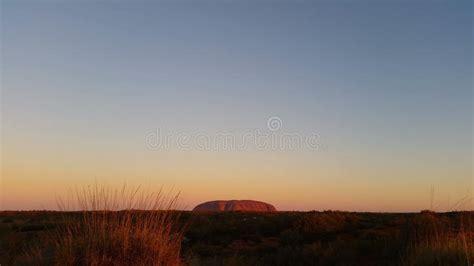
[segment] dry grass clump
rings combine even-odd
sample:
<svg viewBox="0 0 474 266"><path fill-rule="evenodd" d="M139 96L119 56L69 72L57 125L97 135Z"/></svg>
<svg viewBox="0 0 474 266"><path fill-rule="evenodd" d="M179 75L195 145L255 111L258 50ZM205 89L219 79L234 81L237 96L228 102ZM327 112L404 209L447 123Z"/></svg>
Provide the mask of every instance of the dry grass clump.
<svg viewBox="0 0 474 266"><path fill-rule="evenodd" d="M51 236L54 255L55 265L179 265L182 236L182 230L178 226L178 213L174 211L176 206L177 196L166 199L161 191L157 192L142 191L138 189L128 190L124 187L120 190L106 189L97 186L76 191L75 204L80 209L80 213L70 213L65 216L64 225ZM70 204L59 201L60 208L64 211L70 210Z"/></svg>
<svg viewBox="0 0 474 266"><path fill-rule="evenodd" d="M418 265L416 266L431 265L471 265L474 258L474 247L472 244L472 235L468 236L464 234L456 234L458 235L444 236L441 242L435 241L425 241L417 244L414 248L413 253L408 258L406 265Z"/></svg>
<svg viewBox="0 0 474 266"><path fill-rule="evenodd" d="M460 212L450 213L459 221L454 225L448 225L439 214L432 212L424 211L415 219L414 223L415 227L416 239L408 250L407 255L403 262L404 265L422 266L427 265L438 265L442 266L459 265L472 265L474 262L474 227L472 223L473 212Z"/></svg>

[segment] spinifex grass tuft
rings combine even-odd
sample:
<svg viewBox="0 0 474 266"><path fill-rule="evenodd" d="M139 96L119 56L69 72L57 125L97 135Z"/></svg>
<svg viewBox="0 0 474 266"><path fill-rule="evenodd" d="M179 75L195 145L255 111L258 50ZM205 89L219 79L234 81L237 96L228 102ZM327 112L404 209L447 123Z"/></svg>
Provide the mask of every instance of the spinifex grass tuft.
<svg viewBox="0 0 474 266"><path fill-rule="evenodd" d="M182 231L178 226L178 213L174 211L178 195L166 200L161 191L155 193L146 191L144 192L139 189L128 190L124 187L120 190L116 190L96 186L76 191L76 203L80 210L80 214L66 215L63 227L56 231L52 237L55 264L59 265L180 265L180 252L182 236ZM68 205L59 200L60 209L64 211L70 210Z"/></svg>
<svg viewBox="0 0 474 266"><path fill-rule="evenodd" d="M471 265L474 261L474 228L472 222L473 212L455 212L451 214L457 221L455 224L449 223L447 219L443 219L439 214L433 212L425 211L419 215L415 221L415 239L409 248L406 256L403 260L403 265L416 266L440 265L440 266L463 265Z"/></svg>

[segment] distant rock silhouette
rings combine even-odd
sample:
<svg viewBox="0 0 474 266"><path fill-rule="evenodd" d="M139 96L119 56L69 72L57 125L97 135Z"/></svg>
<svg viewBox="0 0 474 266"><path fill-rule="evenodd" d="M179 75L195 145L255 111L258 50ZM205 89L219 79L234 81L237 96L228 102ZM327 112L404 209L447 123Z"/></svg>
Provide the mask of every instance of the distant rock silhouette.
<svg viewBox="0 0 474 266"><path fill-rule="evenodd" d="M195 207L192 211L239 211L260 212L271 212L276 210L274 206L270 204L262 202L250 200L217 200L215 201L211 201L200 204Z"/></svg>

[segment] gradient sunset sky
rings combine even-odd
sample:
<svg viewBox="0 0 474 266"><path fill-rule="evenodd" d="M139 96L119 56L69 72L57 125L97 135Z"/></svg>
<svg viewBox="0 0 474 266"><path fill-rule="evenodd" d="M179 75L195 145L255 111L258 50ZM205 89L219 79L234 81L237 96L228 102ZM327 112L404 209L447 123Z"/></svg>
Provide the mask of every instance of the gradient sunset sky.
<svg viewBox="0 0 474 266"><path fill-rule="evenodd" d="M74 187L100 183L115 187L123 184L159 187L181 191L181 205L188 209L203 201L218 199L254 199L271 203L281 210L297 210L416 211L429 208L433 188L435 207L444 211L464 197L472 196L473 158L473 67L473 12L472 1L388 1L222 1L70 1L1 1L1 104L2 148L1 209L56 209L55 196ZM274 116L281 118L283 131L319 135L321 148L317 150L234 150L186 151L178 149L150 150L146 144L147 132L160 127L171 132L203 132L210 135L224 131L244 132L267 127L267 119Z"/></svg>

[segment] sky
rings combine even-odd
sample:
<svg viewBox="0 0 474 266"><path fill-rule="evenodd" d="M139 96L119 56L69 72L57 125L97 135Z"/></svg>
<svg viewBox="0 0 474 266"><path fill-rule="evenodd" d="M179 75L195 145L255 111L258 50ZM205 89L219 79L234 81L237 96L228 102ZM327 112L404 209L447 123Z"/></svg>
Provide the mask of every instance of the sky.
<svg viewBox="0 0 474 266"><path fill-rule="evenodd" d="M142 186L180 192L180 205L187 210L204 201L219 199L254 199L271 203L281 210L419 211L423 209L452 210L457 201L472 195L473 162L472 1L466 1L218 1L7 1L1 2L1 156L2 166L0 210L57 209L56 198L73 188L99 183L105 186ZM159 131L160 138L166 131L175 140L184 134L191 138L199 134L209 139L221 133L230 133L234 138L257 131L277 135L317 136L317 147L285 148L198 149L194 142L184 148L176 144L167 149L150 147L150 133ZM269 128L271 119L277 122L277 130Z"/></svg>

